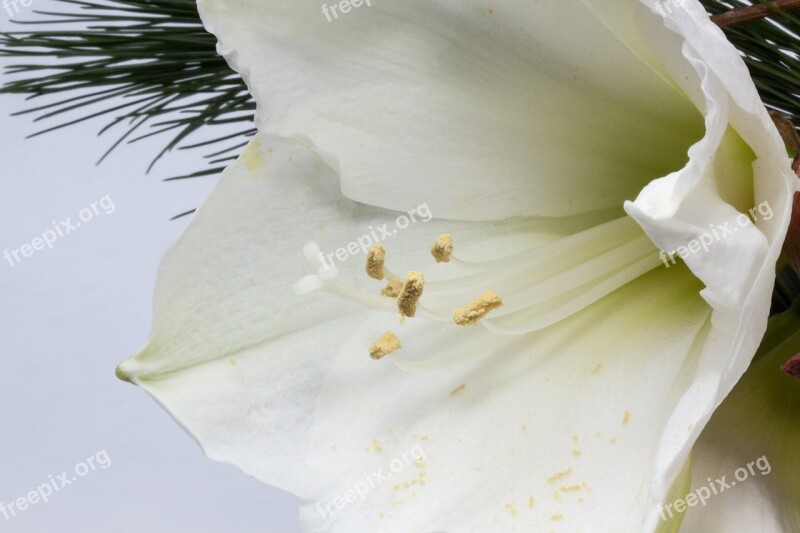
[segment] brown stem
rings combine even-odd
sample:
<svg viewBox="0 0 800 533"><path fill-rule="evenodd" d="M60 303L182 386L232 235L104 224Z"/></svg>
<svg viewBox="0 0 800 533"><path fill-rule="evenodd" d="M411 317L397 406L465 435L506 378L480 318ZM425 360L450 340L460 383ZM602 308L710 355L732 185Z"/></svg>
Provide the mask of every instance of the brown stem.
<svg viewBox="0 0 800 533"><path fill-rule="evenodd" d="M769 110L769 115L777 128L780 135L785 144L792 148L797 156L800 156L800 135L795 125L791 120L779 113L773 110Z"/></svg>
<svg viewBox="0 0 800 533"><path fill-rule="evenodd" d="M781 11L789 11L795 9L800 8L800 0L774 0L767 3L743 7L735 8L727 12L712 16L711 20L721 28L749 21L761 19Z"/></svg>

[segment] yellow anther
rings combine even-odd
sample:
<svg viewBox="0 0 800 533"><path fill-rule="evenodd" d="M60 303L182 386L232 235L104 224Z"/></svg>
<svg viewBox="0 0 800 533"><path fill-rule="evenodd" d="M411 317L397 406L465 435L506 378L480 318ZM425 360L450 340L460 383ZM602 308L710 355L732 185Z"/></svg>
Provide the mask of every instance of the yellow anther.
<svg viewBox="0 0 800 533"><path fill-rule="evenodd" d="M468 306L463 308L457 309L453 312L453 319L456 324L461 325L471 325L476 323L487 315L491 311L502 305L502 298L492 291L486 291Z"/></svg>
<svg viewBox="0 0 800 533"><path fill-rule="evenodd" d="M378 280L384 279L385 248L380 244L375 244L369 249L365 268L367 274L372 278Z"/></svg>
<svg viewBox="0 0 800 533"><path fill-rule="evenodd" d="M370 357L375 360L379 360L391 353L401 348L401 343L397 336L392 331L387 331L372 344L369 349Z"/></svg>
<svg viewBox="0 0 800 533"><path fill-rule="evenodd" d="M449 262L453 251L453 240L451 235L447 234L443 234L438 236L431 249L431 253L435 259L437 263L445 262Z"/></svg>
<svg viewBox="0 0 800 533"><path fill-rule="evenodd" d="M398 297L397 305L401 315L407 317L414 317L416 313L416 305L422 295L424 287L424 278L422 272L410 271L408 275L407 279L403 286L402 290Z"/></svg>
<svg viewBox="0 0 800 533"><path fill-rule="evenodd" d="M381 291L382 295L393 298L397 298L401 293L404 285L403 281L397 278L394 278L389 281L388 285Z"/></svg>

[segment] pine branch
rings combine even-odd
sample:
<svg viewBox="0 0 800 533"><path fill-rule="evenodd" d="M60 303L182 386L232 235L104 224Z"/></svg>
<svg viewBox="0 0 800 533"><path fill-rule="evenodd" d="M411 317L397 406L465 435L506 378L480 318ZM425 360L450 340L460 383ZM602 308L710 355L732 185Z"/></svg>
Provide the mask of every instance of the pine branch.
<svg viewBox="0 0 800 533"><path fill-rule="evenodd" d="M800 18L792 12L776 10L774 2L761 1L756 3L770 11L770 17L724 26L723 30L728 38L740 51L763 100L768 107L780 112L796 124L800 122L800 54ZM742 0L700 0L709 13L716 16L740 9L751 8L750 3Z"/></svg>
<svg viewBox="0 0 800 533"><path fill-rule="evenodd" d="M765 3L744 6L732 9L712 16L711 20L721 28L746 22L762 19L766 17L778 15L782 12L788 11L800 8L800 0L772 0Z"/></svg>
<svg viewBox="0 0 800 533"><path fill-rule="evenodd" d="M36 121L60 121L33 134L38 135L105 115L109 121L100 134L122 124L126 130L110 147L101 160L122 143L132 143L158 134L170 134L171 138L161 152L157 154L151 166L169 151L178 148L186 149L225 142L236 144L206 157L216 158L239 147L242 140L254 134L253 119L255 104L242 80L216 51L216 39L204 29L197 12L195 0L108 0L102 1L60 0L65 10L53 12L35 11L50 28L43 30L0 33L0 55L25 61L6 68L12 80L5 83L0 92L27 95L29 101L46 100L42 105L34 105L18 114L33 114ZM189 137L212 125L242 123L241 131L203 142L188 144ZM222 165L184 177L221 173ZM82 112L78 118L66 118L71 113ZM23 26L32 22L15 22Z"/></svg>
<svg viewBox="0 0 800 533"><path fill-rule="evenodd" d="M55 0L64 6L64 11L33 11L43 19L34 22L50 26L43 30L0 33L0 56L17 58L21 63L6 68L10 79L0 89L0 93L25 94L34 105L18 114L32 114L36 121L58 122L33 134L38 135L98 117L109 119L100 135L121 125L126 129L109 148L101 160L123 143L133 143L159 134L171 134L171 139L155 158L153 164L172 149L193 149L223 145L206 156L211 167L169 179L184 179L219 174L252 135L255 104L244 83L216 51L216 39L203 28L193 0ZM702 4L742 54L764 102L798 125L800 118L800 18L779 8L796 8L800 0L760 0L754 4L746 0L701 0ZM780 309L796 298L799 288L796 277L785 271L779 275L772 310ZM238 132L231 134L229 129L211 140L189 141L196 133L210 131L213 125L241 124ZM800 139L792 133L792 126L778 118L784 137L800 145ZM34 21L14 22L24 27ZM78 118L67 118L78 112Z"/></svg>
<svg viewBox="0 0 800 533"><path fill-rule="evenodd" d="M20 112L33 114L37 121L61 121L34 134L41 134L98 117L110 118L102 133L124 124L128 128L110 147L104 157L121 144L135 142L161 133L173 136L153 162L175 148L189 149L219 143L230 143L225 149L206 156L213 168L174 178L178 179L217 174L247 138L255 133L252 125L255 104L244 83L217 53L215 38L204 30L193 0L55 0L64 5L64 11L36 12L50 28L43 30L0 33L0 55L27 61L6 69L12 80L7 82L0 92L28 95L29 99L47 102ZM708 12L724 23L727 36L741 51L765 103L798 124L800 118L800 38L786 28L800 28L800 19L790 13L776 11L776 6L793 7L799 0L762 0L752 7L747 0L701 0ZM189 142L190 137L211 125L242 124L239 133L222 135L210 142ZM78 118L65 119L71 112L83 112ZM750 20L768 15L769 19Z"/></svg>

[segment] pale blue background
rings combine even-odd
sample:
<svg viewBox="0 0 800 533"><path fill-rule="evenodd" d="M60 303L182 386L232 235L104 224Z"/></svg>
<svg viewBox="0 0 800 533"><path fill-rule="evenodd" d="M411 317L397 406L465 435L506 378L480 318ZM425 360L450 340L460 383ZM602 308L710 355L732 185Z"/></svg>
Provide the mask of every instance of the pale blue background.
<svg viewBox="0 0 800 533"><path fill-rule="evenodd" d="M176 154L145 176L147 165L165 138L123 148L98 168L93 165L113 140L113 136L95 137L102 122L92 122L26 141L23 137L37 130L30 117L8 117L25 105L20 97L0 96L0 253L29 242L57 221L72 216L106 194L111 196L117 209L112 215L100 215L54 244L54 249L40 251L13 268L0 255L0 502L8 503L103 449L111 457L111 468L95 470L51 497L50 503L35 505L8 521L0 513L0 531L40 533L47 531L120 533L243 532L297 532L297 501L291 496L261 484L229 466L206 460L198 446L141 390L114 378L114 365L136 352L145 342L150 328L152 295L159 258L189 220L168 222L172 216L198 206L214 185L215 177L165 183L162 178L202 168L201 151ZM52 8L53 1L34 0L34 8ZM9 28L6 11L0 11L0 30Z"/></svg>

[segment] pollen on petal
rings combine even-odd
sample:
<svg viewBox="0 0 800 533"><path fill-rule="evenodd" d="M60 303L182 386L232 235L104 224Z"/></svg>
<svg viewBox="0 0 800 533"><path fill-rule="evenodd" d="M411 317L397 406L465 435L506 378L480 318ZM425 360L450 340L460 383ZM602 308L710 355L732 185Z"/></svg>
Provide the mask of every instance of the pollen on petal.
<svg viewBox="0 0 800 533"><path fill-rule="evenodd" d="M453 397L457 395L463 391L466 388L466 384L461 384L450 392L449 396Z"/></svg>
<svg viewBox="0 0 800 533"><path fill-rule="evenodd" d="M401 315L405 317L414 317L416 313L416 306L423 293L424 285L424 278L422 272L410 271L408 276L398 297L397 305Z"/></svg>
<svg viewBox="0 0 800 533"><path fill-rule="evenodd" d="M449 262L453 251L453 240L451 235L447 234L443 234L438 236L431 249L431 253L435 259L437 263L445 262Z"/></svg>
<svg viewBox="0 0 800 533"><path fill-rule="evenodd" d="M401 343L397 336L392 331L388 331L384 333L370 346L369 351L371 358L375 360L379 360L391 353L401 348Z"/></svg>
<svg viewBox="0 0 800 533"><path fill-rule="evenodd" d="M381 295L393 298L397 298L401 293L403 288L404 282L397 278L392 278L388 283L388 285L381 291Z"/></svg>
<svg viewBox="0 0 800 533"><path fill-rule="evenodd" d="M473 325L483 318L491 311L502 306L502 298L492 291L486 291L468 306L463 308L457 309L453 311L453 319L456 324L461 325Z"/></svg>
<svg viewBox="0 0 800 533"><path fill-rule="evenodd" d="M369 249L365 268L367 274L372 278L378 280L384 279L385 248L380 244L375 244Z"/></svg>
<svg viewBox="0 0 800 533"><path fill-rule="evenodd" d="M557 473L549 477L547 480L548 483L552 483L552 482L560 480L572 474L573 470L571 468Z"/></svg>

